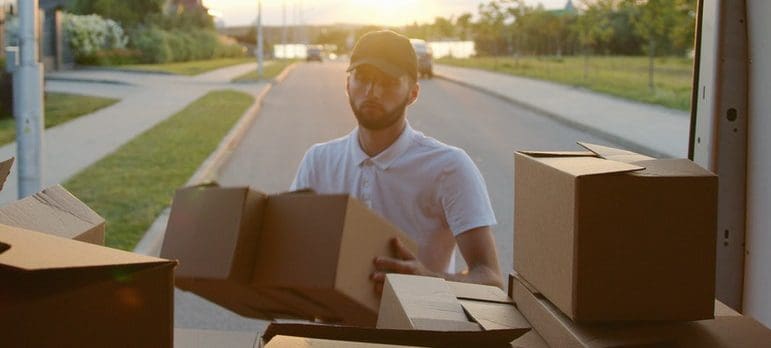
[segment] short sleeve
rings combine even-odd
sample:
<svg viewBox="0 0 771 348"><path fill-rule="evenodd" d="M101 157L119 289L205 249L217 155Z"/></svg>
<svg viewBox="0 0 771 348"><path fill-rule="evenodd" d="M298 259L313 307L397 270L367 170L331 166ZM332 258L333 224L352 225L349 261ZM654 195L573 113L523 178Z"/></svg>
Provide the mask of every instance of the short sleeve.
<svg viewBox="0 0 771 348"><path fill-rule="evenodd" d="M439 183L439 197L449 228L455 236L472 229L485 226L491 226L497 224L489 197L485 182L480 172L469 156L459 148L455 154L453 162L443 170Z"/></svg>
<svg viewBox="0 0 771 348"><path fill-rule="evenodd" d="M314 166L314 146L309 149L305 154L300 164L294 179L290 187L290 191L294 191L308 188L312 188L312 175L315 170L313 166Z"/></svg>

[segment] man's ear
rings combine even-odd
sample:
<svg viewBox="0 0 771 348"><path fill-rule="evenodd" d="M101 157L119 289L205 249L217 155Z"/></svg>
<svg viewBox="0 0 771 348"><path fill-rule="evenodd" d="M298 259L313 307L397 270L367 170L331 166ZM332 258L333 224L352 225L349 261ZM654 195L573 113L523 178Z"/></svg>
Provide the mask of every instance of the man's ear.
<svg viewBox="0 0 771 348"><path fill-rule="evenodd" d="M345 92L347 97L350 97L349 88L350 73L346 75L345 82Z"/></svg>
<svg viewBox="0 0 771 348"><path fill-rule="evenodd" d="M413 104L417 99L419 95L420 88L420 84L417 82L415 82L409 93L410 93L410 96L408 104L409 105Z"/></svg>

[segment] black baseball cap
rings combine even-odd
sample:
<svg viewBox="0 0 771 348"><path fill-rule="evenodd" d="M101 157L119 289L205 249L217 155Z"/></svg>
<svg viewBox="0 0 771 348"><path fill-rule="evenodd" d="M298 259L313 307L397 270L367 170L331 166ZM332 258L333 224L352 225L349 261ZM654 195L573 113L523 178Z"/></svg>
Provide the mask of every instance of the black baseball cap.
<svg viewBox="0 0 771 348"><path fill-rule="evenodd" d="M407 37L389 30L381 30L367 33L361 37L354 47L351 57L349 66L347 70L349 72L362 65L371 65L393 77L397 78L405 74L417 81L417 59L416 54L412 45Z"/></svg>

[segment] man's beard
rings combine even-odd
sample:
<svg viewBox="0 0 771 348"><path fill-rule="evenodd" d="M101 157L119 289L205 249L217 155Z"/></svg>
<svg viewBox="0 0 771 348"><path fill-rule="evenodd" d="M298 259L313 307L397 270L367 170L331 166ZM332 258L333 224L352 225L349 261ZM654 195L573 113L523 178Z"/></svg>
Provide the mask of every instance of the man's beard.
<svg viewBox="0 0 771 348"><path fill-rule="evenodd" d="M380 130L385 129L395 124L404 116L409 100L409 94L400 104L393 108L390 112L386 112L382 107L382 105L376 105L384 112L380 117L376 118L367 117L366 113L362 109L362 107L356 107L351 97L349 97L349 102L352 110L358 122L361 127L370 130ZM367 101L361 105L366 105Z"/></svg>

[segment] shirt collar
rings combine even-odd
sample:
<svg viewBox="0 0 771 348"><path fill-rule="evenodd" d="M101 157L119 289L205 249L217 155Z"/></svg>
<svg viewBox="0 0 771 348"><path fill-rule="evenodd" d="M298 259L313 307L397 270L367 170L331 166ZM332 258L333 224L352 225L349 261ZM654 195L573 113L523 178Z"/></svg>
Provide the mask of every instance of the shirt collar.
<svg viewBox="0 0 771 348"><path fill-rule="evenodd" d="M354 162L355 165L360 166L367 160L372 161L379 169L384 170L388 169L393 163L397 159L406 152L410 145L415 131L410 127L409 122L406 122L405 128L395 142L386 149L374 157L369 157L362 149L358 139L358 134L359 128L357 127L351 134L349 145Z"/></svg>

